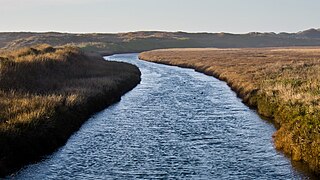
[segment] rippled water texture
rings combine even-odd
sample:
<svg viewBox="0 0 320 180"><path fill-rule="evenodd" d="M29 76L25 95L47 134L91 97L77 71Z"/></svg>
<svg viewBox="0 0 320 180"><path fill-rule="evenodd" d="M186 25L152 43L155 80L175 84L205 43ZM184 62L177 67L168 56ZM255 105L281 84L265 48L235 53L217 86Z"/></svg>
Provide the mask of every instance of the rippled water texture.
<svg viewBox="0 0 320 180"><path fill-rule="evenodd" d="M274 149L272 141L272 135L275 130L273 126L260 118L257 114L242 103L224 82L191 70L139 61L136 54L125 54L106 57L107 60L124 61L137 65L142 70L142 82L135 89L123 96L120 102L95 115L83 125L81 129L71 137L67 144L47 159L39 163L27 167L16 175L15 179L119 179L132 179L136 178L149 179L165 178L172 179L296 179L305 178L302 174L293 169L290 161Z"/></svg>

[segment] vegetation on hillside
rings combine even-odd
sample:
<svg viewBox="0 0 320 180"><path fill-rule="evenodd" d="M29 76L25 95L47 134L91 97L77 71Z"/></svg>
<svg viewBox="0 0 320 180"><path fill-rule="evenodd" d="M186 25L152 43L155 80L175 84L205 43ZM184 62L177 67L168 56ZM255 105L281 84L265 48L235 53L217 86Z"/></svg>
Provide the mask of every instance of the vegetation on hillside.
<svg viewBox="0 0 320 180"><path fill-rule="evenodd" d="M13 51L5 51L0 53L0 169L0 177L13 171L20 167L25 163L36 160L42 155L49 153L65 143L69 136L80 127L83 122L93 113L102 109L120 99L121 95L133 88L140 82L140 72L137 67L129 64L117 62L107 62L102 57L93 55L86 54L74 47L59 47L55 48L45 45L40 45L29 48L25 48Z"/></svg>
<svg viewBox="0 0 320 180"><path fill-rule="evenodd" d="M165 64L174 65L182 67L192 68L196 70L216 77L227 82L238 94L249 105L257 108L260 114L267 117L273 118L279 129L274 135L274 140L276 148L280 149L292 156L293 160L306 162L314 172L320 173L320 48L312 47L314 48L276 48L254 49L178 49L158 50L141 53L139 59Z"/></svg>
<svg viewBox="0 0 320 180"><path fill-rule="evenodd" d="M53 46L72 45L80 47L88 51L94 51L103 54L107 54L133 52L139 52L162 48L193 48L210 47L229 48L252 47L268 47L291 46L309 46L320 45L320 29L311 29L296 33L263 33L253 32L246 34L214 33L200 33L170 32L147 31L111 34L96 33L86 34L75 34L51 32L43 33L33 33L29 32L13 33L0 33L0 48L9 49L15 49L45 43Z"/></svg>

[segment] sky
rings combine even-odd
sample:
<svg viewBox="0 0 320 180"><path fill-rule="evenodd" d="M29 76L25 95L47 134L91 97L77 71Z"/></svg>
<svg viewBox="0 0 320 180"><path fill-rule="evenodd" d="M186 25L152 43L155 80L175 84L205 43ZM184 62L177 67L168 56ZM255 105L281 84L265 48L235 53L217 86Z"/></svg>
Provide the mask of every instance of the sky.
<svg viewBox="0 0 320 180"><path fill-rule="evenodd" d="M17 31L28 31L43 32L52 31L81 33L94 32L120 32L143 31L155 30L160 31L212 32L225 32L236 33L259 32L296 32L312 28L320 28L320 0L0 0L0 32Z"/></svg>

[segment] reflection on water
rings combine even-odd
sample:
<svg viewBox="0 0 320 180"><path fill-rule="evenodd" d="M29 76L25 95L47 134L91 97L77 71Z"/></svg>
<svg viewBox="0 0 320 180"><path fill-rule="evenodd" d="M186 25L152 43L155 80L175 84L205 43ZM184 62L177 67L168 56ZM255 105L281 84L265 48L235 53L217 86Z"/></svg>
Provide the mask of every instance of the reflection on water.
<svg viewBox="0 0 320 180"><path fill-rule="evenodd" d="M186 69L155 64L137 60L137 54L125 54L105 57L109 60L123 61L135 64L142 70L142 82L133 90L125 95L120 102L93 116L78 132L73 135L65 146L42 162L29 166L16 175L15 179L109 179L113 178L124 179L132 179L136 178L147 179L234 179L301 179L307 177L292 168L290 161L274 149L272 141L272 135L275 130L272 125L260 119L258 115L243 104L241 102L225 83L211 77Z"/></svg>

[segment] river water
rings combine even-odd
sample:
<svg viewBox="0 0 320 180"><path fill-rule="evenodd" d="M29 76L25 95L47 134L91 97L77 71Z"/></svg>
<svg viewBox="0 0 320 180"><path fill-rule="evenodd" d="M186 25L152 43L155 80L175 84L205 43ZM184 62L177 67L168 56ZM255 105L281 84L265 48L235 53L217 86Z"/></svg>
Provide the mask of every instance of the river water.
<svg viewBox="0 0 320 180"><path fill-rule="evenodd" d="M255 111L250 109L241 102L225 83L214 78L191 70L151 63L138 60L138 54L120 54L111 56L105 58L109 60L129 62L138 66L142 73L142 81L137 87L122 97L120 102L93 116L68 140L67 144L56 152L39 163L27 166L11 178L18 179L153 179L304 179L308 177L293 168L289 159L273 148L272 135L275 131L273 125L260 118Z"/></svg>

